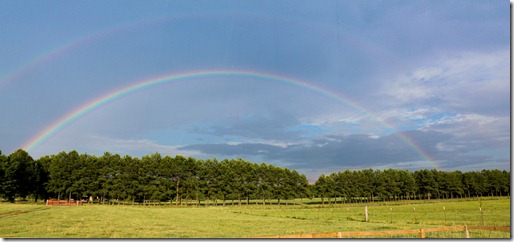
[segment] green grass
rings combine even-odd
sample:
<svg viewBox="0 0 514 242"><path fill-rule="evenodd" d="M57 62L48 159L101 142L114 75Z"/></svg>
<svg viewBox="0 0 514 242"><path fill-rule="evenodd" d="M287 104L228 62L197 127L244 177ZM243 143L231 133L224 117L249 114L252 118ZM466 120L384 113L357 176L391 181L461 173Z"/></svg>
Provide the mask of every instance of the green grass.
<svg viewBox="0 0 514 242"><path fill-rule="evenodd" d="M148 206L88 205L76 207L21 204L0 204L0 237L7 238L233 238L344 231L368 231L414 229L461 225L481 225L490 226L510 226L510 199L482 199L483 216L480 212L478 200L459 201L455 200L448 200L387 203L368 203L369 222L364 222L364 204L324 205L297 205L293 206L263 205L212 207L195 207ZM511 232L470 231L471 238L509 238ZM426 233L427 238L444 237L462 237L462 232ZM417 235L407 235L401 237L414 237Z"/></svg>

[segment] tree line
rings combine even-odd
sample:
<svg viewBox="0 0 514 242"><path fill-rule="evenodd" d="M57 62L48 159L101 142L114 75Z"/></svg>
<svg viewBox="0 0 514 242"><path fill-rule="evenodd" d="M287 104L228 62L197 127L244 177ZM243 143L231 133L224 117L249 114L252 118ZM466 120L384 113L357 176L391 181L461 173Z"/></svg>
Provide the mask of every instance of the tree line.
<svg viewBox="0 0 514 242"><path fill-rule="evenodd" d="M228 203L249 204L250 200L255 200L260 204L271 204L271 200L280 204L296 198L305 198L322 197L322 204L341 202L397 200L402 199L425 199L461 197L510 195L510 171L488 170L465 172L455 171L449 172L426 169L412 172L392 169L380 170L367 169L351 171L347 170L327 175L322 174L314 184L309 184L306 176L295 171L264 163L258 164L238 159L225 159L221 161L214 159L201 160L182 156L163 156L157 153L140 157L123 156L106 152L101 156L83 154L73 151L44 156L35 160L25 151L20 149L7 156L0 152L0 196L12 203L17 198L32 197L35 201L52 198L62 200L81 199L85 197L95 198L102 203L111 203L123 201L135 203L145 203L150 201L154 203L166 202L177 205L183 204L198 205L203 201L207 201L215 205Z"/></svg>
<svg viewBox="0 0 514 242"><path fill-rule="evenodd" d="M326 198L330 204L332 197L335 204L338 197L341 202L364 201L368 202L373 201L387 201L425 199L460 198L483 196L510 196L510 172L497 170L488 170L464 172L458 171L440 171L435 169L429 170L427 169L410 172L406 170L388 169L382 170L365 169L352 171L346 170L341 172L333 173L327 176L322 174L314 184L318 196L322 198L322 204Z"/></svg>

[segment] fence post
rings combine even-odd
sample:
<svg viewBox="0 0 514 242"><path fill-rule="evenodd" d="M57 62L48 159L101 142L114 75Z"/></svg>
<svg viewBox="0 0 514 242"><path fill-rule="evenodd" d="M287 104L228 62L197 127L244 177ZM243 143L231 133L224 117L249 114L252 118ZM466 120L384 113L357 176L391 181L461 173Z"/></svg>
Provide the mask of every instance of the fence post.
<svg viewBox="0 0 514 242"><path fill-rule="evenodd" d="M365 209L365 221L368 222L368 207L366 204Z"/></svg>
<svg viewBox="0 0 514 242"><path fill-rule="evenodd" d="M464 226L464 234L465 238L470 238L469 234L469 230L468 230L467 226Z"/></svg>
<svg viewBox="0 0 514 242"><path fill-rule="evenodd" d="M337 238L342 238L342 232L338 232L337 234Z"/></svg>
<svg viewBox="0 0 514 242"><path fill-rule="evenodd" d="M420 238L425 238L425 236L424 229L420 229L419 239Z"/></svg>

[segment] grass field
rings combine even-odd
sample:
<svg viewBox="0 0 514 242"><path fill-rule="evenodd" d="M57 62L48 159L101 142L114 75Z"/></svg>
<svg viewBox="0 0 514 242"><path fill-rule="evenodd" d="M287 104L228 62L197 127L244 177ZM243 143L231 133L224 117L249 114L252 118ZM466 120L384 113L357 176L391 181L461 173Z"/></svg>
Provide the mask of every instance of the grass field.
<svg viewBox="0 0 514 242"><path fill-rule="evenodd" d="M53 206L0 203L0 237L5 238L233 238L344 231L372 231L428 228L461 225L510 226L510 198L481 199L482 213L479 200L442 200L381 203L368 204L369 222L364 222L364 204L324 205L302 205L288 206L266 205L202 207L142 206L120 205ZM470 231L471 238L510 238L510 232ZM428 234L427 237L459 237L462 233L445 232L441 233Z"/></svg>

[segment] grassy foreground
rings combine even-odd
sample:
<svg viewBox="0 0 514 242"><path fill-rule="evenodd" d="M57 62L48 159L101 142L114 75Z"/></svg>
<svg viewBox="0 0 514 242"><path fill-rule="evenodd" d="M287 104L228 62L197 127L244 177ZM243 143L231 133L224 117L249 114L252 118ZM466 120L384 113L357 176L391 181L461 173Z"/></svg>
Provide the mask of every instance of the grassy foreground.
<svg viewBox="0 0 514 242"><path fill-rule="evenodd" d="M459 201L455 200L423 201L395 203L368 203L369 221L364 223L364 204L326 205L322 207L317 205L290 206L262 205L215 207L192 207L148 206L88 205L76 207L15 204L0 204L0 237L5 238L233 238L344 231L369 231L413 229L463 225L510 226L510 198L481 199L482 212L478 200ZM510 232L471 231L471 238L510 238ZM427 234L427 237L460 237L447 232L442 234Z"/></svg>

